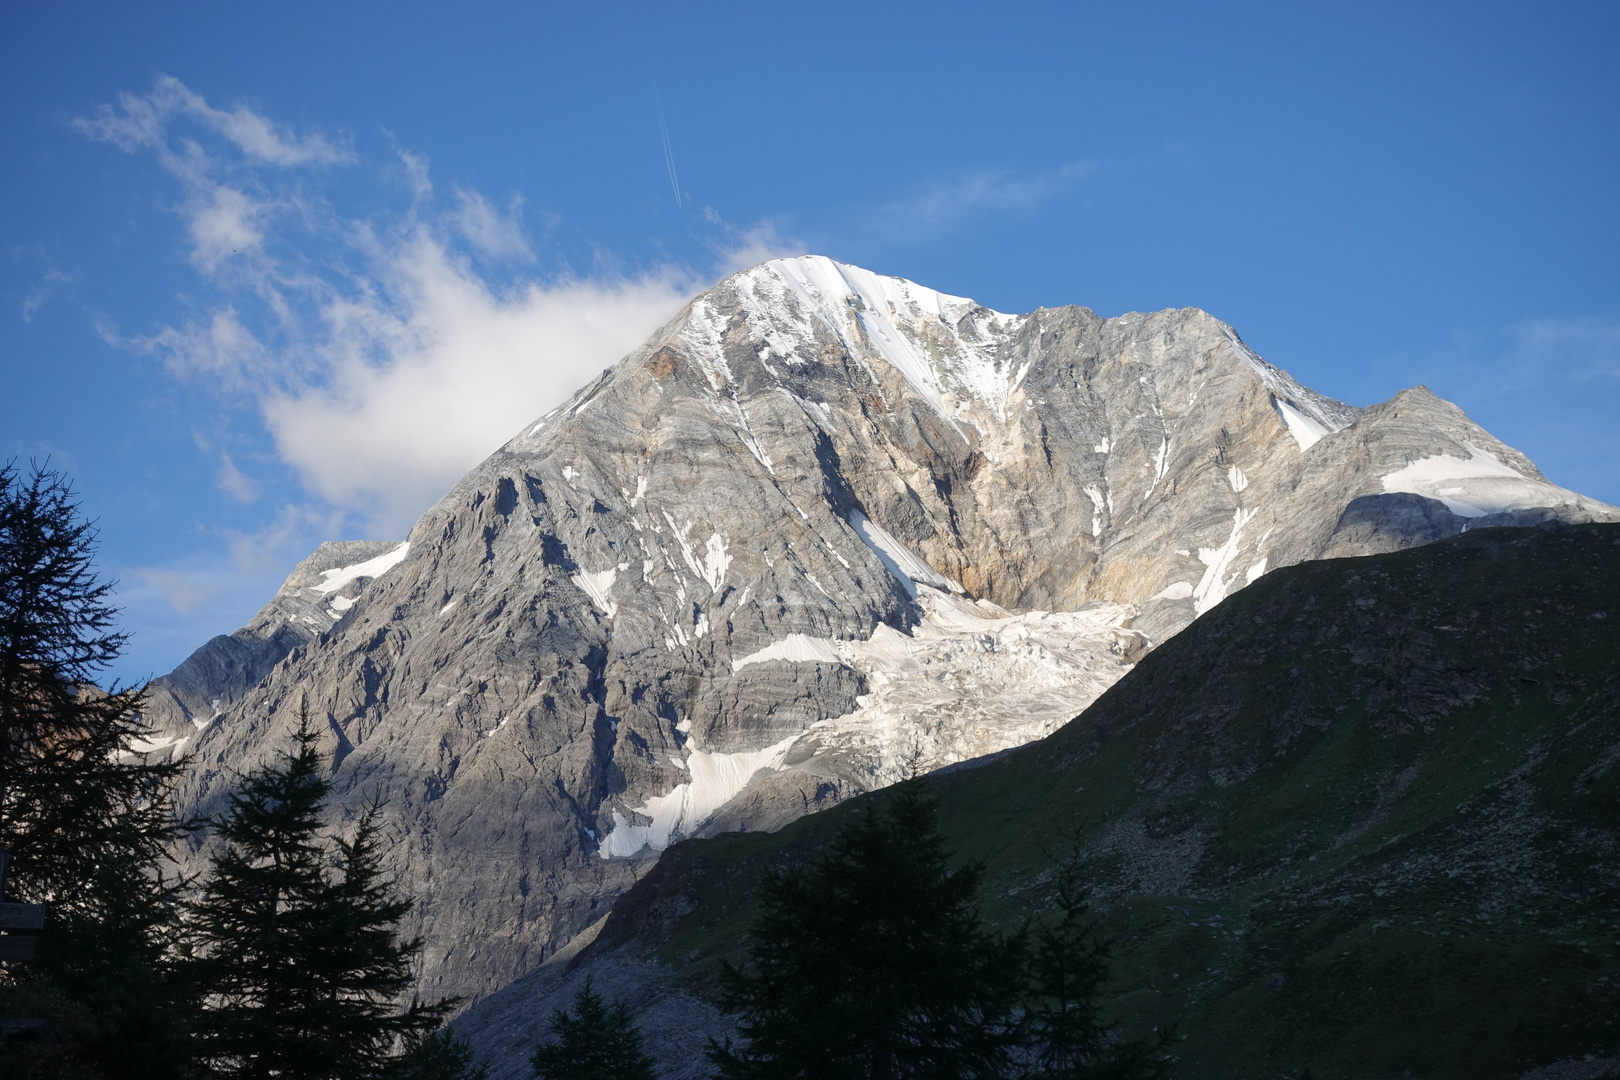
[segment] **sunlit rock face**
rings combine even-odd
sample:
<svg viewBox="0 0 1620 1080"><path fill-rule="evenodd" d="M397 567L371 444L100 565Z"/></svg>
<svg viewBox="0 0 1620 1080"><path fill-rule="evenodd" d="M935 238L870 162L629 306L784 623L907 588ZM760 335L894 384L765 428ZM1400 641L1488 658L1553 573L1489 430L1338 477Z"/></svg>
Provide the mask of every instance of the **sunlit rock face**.
<svg viewBox="0 0 1620 1080"><path fill-rule="evenodd" d="M1086 707L1140 656L1270 568L1316 558L1394 550L1483 525L1620 519L1619 511L1549 484L1526 459L1421 387L1362 411L1313 393L1253 354L1230 327L1194 308L1105 319L1077 306L1010 316L903 281L814 257L770 262L722 281L619 364L510 440L419 519L405 544L376 544L313 567L283 588L311 610L261 613L255 641L315 610L326 623L217 694L199 683L187 693L219 704L191 739L185 806L210 811L239 774L283 745L302 708L326 731L341 810L349 816L376 793L387 799L390 867L418 903L411 930L426 936L422 990L479 997L532 969L598 920L659 849L686 835L773 827L856 792L1041 738Z"/></svg>

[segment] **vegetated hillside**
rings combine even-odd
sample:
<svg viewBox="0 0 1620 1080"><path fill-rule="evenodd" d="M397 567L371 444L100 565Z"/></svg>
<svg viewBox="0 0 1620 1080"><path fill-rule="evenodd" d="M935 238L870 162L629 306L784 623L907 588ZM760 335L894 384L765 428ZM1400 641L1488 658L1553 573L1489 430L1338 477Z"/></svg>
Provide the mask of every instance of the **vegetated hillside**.
<svg viewBox="0 0 1620 1080"><path fill-rule="evenodd" d="M1620 526L1477 530L1415 551L1301 564L1269 574L1153 653L1071 725L987 765L923 780L940 799L943 826L961 856L988 862L987 915L1007 927L1045 908L1051 856L1077 834L1095 868L1098 904L1117 946L1113 1009L1131 1031L1177 1022L1177 1076L1452 1077L1518 1077L1535 1066L1620 1052L1620 625ZM584 966L653 950L672 987L701 998L711 991L718 958L740 959L760 873L766 866L809 858L849 813L880 792L771 834L736 834L678 844L615 908ZM1610 1075L1588 1062L1579 1075Z"/></svg>

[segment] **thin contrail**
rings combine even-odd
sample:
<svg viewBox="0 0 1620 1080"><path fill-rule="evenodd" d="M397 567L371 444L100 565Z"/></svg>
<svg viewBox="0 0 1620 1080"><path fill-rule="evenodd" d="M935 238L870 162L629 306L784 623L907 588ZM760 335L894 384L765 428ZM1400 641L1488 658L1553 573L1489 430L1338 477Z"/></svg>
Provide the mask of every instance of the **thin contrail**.
<svg viewBox="0 0 1620 1080"><path fill-rule="evenodd" d="M661 97L656 97L657 108L666 163L676 204L678 209L682 209L682 198L669 134L661 101Z"/></svg>

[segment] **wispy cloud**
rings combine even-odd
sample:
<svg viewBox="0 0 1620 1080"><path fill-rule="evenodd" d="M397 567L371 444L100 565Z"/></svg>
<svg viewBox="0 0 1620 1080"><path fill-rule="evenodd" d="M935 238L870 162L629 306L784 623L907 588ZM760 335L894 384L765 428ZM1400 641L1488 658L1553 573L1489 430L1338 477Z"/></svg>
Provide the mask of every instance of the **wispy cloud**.
<svg viewBox="0 0 1620 1080"><path fill-rule="evenodd" d="M58 269L52 268L47 270L41 280L29 289L20 305L20 314L23 322L31 322L33 317L60 288L74 280L72 275Z"/></svg>
<svg viewBox="0 0 1620 1080"><path fill-rule="evenodd" d="M1493 327L1458 327L1426 353L1413 357L1412 379L1434 379L1444 372L1452 393L1475 400L1527 401L1527 396L1580 395L1580 386L1597 380L1620 379L1620 321L1603 317L1550 317L1528 319Z"/></svg>
<svg viewBox="0 0 1620 1080"><path fill-rule="evenodd" d="M284 362L240 321L235 305L227 302L211 310L204 316L188 320L179 327L164 326L149 335L122 335L113 324L103 319L97 320L96 329L103 340L113 347L141 354L160 356L170 371L180 377L206 376L214 379L220 388L235 393L252 391L275 379Z"/></svg>
<svg viewBox="0 0 1620 1080"><path fill-rule="evenodd" d="M517 195L513 196L504 212L494 207L478 192L465 190L458 186L455 191L458 206L449 215L461 237L486 256L534 261L536 256L523 229L523 198Z"/></svg>
<svg viewBox="0 0 1620 1080"><path fill-rule="evenodd" d="M206 607L220 590L222 582L207 579L193 572L165 567L139 567L132 572L136 580L148 590L155 593L174 610L183 615L195 614Z"/></svg>
<svg viewBox="0 0 1620 1080"><path fill-rule="evenodd" d="M296 562L305 557L320 539L337 535L343 524L341 513L303 505L285 505L264 526L252 531L225 529L212 530L224 546L223 557L181 567L152 565L129 568L129 581L120 590L120 601L144 607L154 597L179 614L190 617L216 608L223 599L241 591L247 582L254 590L249 602L258 607L270 599L270 593L263 591L263 581L279 582Z"/></svg>
<svg viewBox="0 0 1620 1080"><path fill-rule="evenodd" d="M250 503L256 501L260 492L260 485L238 470L229 452L221 452L220 457L220 467L217 482L220 488L243 503Z"/></svg>
<svg viewBox="0 0 1620 1080"><path fill-rule="evenodd" d="M19 305L19 316L24 323L31 322L33 318L58 291L75 280L75 275L60 268L40 246L26 247L12 247L11 256L14 263L27 259L35 259L43 263L45 268L42 276L24 295Z"/></svg>
<svg viewBox="0 0 1620 1080"><path fill-rule="evenodd" d="M1075 161L1054 168L1029 172L1001 168L973 170L929 183L884 207L878 217L889 233L914 233L947 225L972 213L985 210L1002 211L1028 210L1069 193L1078 182L1099 172L1100 166L1092 161Z"/></svg>
<svg viewBox="0 0 1620 1080"><path fill-rule="evenodd" d="M1531 319L1511 325L1507 332L1522 366L1544 372L1549 362L1570 379L1620 378L1620 321L1598 318Z"/></svg>
<svg viewBox="0 0 1620 1080"><path fill-rule="evenodd" d="M73 124L81 133L131 152L141 149L158 151L172 168L179 169L188 156L184 150L177 153L169 145L169 122L177 116L187 116L229 140L250 161L282 167L352 164L356 159L348 138L332 138L318 133L298 137L244 105L229 111L214 108L174 77L158 76L152 91L144 95L127 92L120 94L117 107L103 103L91 116L77 119Z"/></svg>
<svg viewBox="0 0 1620 1080"><path fill-rule="evenodd" d="M269 295L283 287L265 250L267 235L282 217L307 215L310 209L297 188L278 184L278 175L354 164L357 160L347 136L313 133L297 135L244 105L227 111L215 108L175 78L161 75L147 94L121 93L116 105L100 105L91 115L75 119L71 125L81 134L132 154L147 152L181 184L181 198L175 209L185 224L194 266L208 277L227 269Z"/></svg>
<svg viewBox="0 0 1620 1080"><path fill-rule="evenodd" d="M718 230L718 239L709 245L719 274L734 273L772 259L805 254L807 249L799 241L782 236L778 233L774 222L766 220L749 227L739 227L727 222L713 207L705 207L702 217Z"/></svg>

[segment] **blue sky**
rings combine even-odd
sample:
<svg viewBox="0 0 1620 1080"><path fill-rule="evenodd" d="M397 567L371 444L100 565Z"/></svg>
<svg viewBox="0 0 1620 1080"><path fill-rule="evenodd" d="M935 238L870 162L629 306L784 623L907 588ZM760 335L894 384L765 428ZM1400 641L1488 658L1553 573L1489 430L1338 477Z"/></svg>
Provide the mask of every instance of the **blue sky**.
<svg viewBox="0 0 1620 1080"><path fill-rule="evenodd" d="M1197 305L1234 324L1257 350L1317 390L1363 405L1421 381L1530 456L1557 483L1620 504L1620 5L1592 4L1205 5L307 4L6 4L0 12L0 455L50 458L76 477L135 640L117 674L133 679L167 670L206 637L242 624L320 539L395 536L461 473L727 271L776 253L816 251L1012 311L1079 302L1103 314Z"/></svg>

